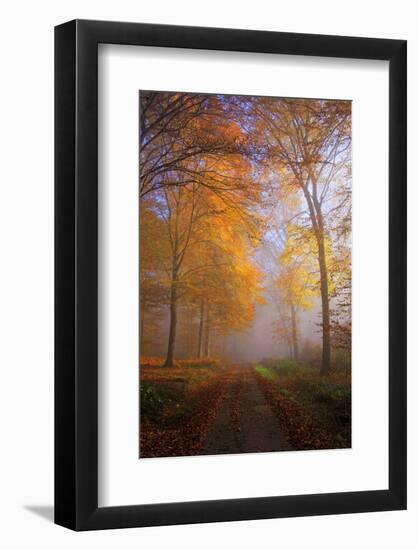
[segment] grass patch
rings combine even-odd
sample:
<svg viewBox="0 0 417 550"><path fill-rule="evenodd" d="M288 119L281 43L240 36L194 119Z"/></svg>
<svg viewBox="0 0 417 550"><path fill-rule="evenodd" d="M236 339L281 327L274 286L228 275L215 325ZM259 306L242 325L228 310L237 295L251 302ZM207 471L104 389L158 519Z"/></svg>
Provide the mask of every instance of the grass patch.
<svg viewBox="0 0 417 550"><path fill-rule="evenodd" d="M301 384L300 392L300 398L302 402L317 410L321 419L330 424L333 424L339 435L338 440L343 441L350 439L351 403L351 390L350 383L330 383L319 379L311 381L307 380Z"/></svg>
<svg viewBox="0 0 417 550"><path fill-rule="evenodd" d="M259 381L273 407L282 419L284 427L294 447L298 449L331 448L345 448L351 446L351 384L350 375L346 373L331 374L325 377L321 377L317 369L307 365L289 360L278 360L266 359L254 368Z"/></svg>
<svg viewBox="0 0 417 550"><path fill-rule="evenodd" d="M257 368L261 369L259 372L266 377L269 378L277 376L284 377L289 377L300 376L311 374L317 374L317 370L314 368L299 362L285 359L279 360L263 359Z"/></svg>
<svg viewBox="0 0 417 550"><path fill-rule="evenodd" d="M276 373L270 368L264 367L259 365L255 367L255 371L265 378L269 380L272 380L276 378Z"/></svg>

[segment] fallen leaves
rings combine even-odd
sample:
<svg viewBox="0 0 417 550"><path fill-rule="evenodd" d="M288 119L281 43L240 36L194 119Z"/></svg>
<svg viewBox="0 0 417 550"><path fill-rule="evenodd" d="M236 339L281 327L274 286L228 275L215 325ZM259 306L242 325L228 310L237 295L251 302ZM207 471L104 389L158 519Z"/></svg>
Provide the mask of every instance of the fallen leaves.
<svg viewBox="0 0 417 550"><path fill-rule="evenodd" d="M188 367L183 367L147 369L142 370L142 380L152 381L155 385L171 384L183 380L185 385L184 390L177 405L185 412L178 414L174 407L167 407L158 419L142 418L140 424L140 458L176 456L189 456L199 454L206 439L208 431L226 391L225 373L221 370L207 372L203 366L193 370L193 376L188 379L184 378L184 369ZM199 371L195 374L194 370Z"/></svg>
<svg viewBox="0 0 417 550"><path fill-rule="evenodd" d="M247 395L253 376L273 413L279 420L279 426L294 450L328 449L350 447L350 398L347 392L351 382L345 377L337 376L325 381L306 371L295 374L287 369L280 377L264 375L268 369L243 368L237 365L209 367L205 364L199 364L197 360L190 360L174 367L163 367L155 361L149 359L141 371L141 387L140 458L179 456L190 456L203 454L209 432L213 427L214 421L226 398L228 403L227 421L235 436L237 443L252 434L252 448L256 447L256 430L248 433L248 421L242 433L242 414L260 414L254 406L254 398ZM264 450L261 444L257 450Z"/></svg>
<svg viewBox="0 0 417 550"><path fill-rule="evenodd" d="M295 450L329 449L338 448L349 448L351 444L350 421L350 407L349 411L349 417L345 419L343 426L339 426L337 415L333 414L333 410L329 406L328 414L322 414L322 410L317 406L309 406L297 398L297 384L299 384L299 378L273 379L263 376L260 372L254 370L256 380L262 389L268 402L280 420L281 426Z"/></svg>

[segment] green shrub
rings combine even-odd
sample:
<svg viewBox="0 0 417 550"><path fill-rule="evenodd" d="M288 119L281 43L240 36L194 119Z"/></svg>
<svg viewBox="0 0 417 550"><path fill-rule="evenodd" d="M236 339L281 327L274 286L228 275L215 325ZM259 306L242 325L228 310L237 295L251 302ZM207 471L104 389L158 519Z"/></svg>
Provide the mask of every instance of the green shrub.
<svg viewBox="0 0 417 550"><path fill-rule="evenodd" d="M342 402L346 402L350 403L351 397L351 389L349 386L318 381L311 381L305 380L303 383L304 391L309 393L318 401L329 403Z"/></svg>
<svg viewBox="0 0 417 550"><path fill-rule="evenodd" d="M259 362L263 367L267 368L271 368L275 366L279 360L278 359L268 358L264 358Z"/></svg>
<svg viewBox="0 0 417 550"><path fill-rule="evenodd" d="M301 363L291 360L280 360L276 366L274 367L274 371L280 376L294 376L303 375L314 374L316 373L315 369L311 367Z"/></svg>
<svg viewBox="0 0 417 550"><path fill-rule="evenodd" d="M184 400L184 384L174 382L170 385L158 385L145 381L140 384L140 410L142 416L154 420L159 418L165 409L168 409L172 412L180 409Z"/></svg>
<svg viewBox="0 0 417 550"><path fill-rule="evenodd" d="M336 422L341 425L346 425L350 423L351 413L351 390L350 386L338 384L333 384L317 381L312 382L304 381L303 384L303 389L304 395L308 395L312 401L322 406L323 410L326 410L329 415L333 416Z"/></svg>

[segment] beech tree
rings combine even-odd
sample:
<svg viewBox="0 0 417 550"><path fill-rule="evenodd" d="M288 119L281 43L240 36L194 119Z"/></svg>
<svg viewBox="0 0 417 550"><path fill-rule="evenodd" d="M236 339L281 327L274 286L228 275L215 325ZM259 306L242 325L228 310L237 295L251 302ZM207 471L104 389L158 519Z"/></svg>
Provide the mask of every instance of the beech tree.
<svg viewBox="0 0 417 550"><path fill-rule="evenodd" d="M195 183L220 192L230 187L245 184L228 179L227 174L215 168L218 160L242 152L244 145L244 135L239 127L227 114L224 103L217 96L198 94L141 91L139 101L140 122L139 143L140 187L140 198L165 187L182 186Z"/></svg>
<svg viewBox="0 0 417 550"><path fill-rule="evenodd" d="M142 91L140 95L140 161L141 301L141 349L157 323L167 332L165 366L172 366L177 353L207 356L219 349L218 342L244 331L253 323L257 305L265 301L265 287L276 308L275 335L287 343L294 358L298 359L300 344L299 318L301 311L320 306L322 342L321 374L326 374L330 371L332 346L349 346L350 316L350 101L285 99ZM265 251L269 245L274 252L265 263ZM176 352L177 331L180 341Z"/></svg>
<svg viewBox="0 0 417 550"><path fill-rule="evenodd" d="M317 247L313 232L303 226L290 225L287 229L288 233L285 247L279 258L279 263L277 267L279 274L275 281L280 294L280 300L288 307L290 322L290 336L293 359L297 361L299 356L298 313L302 310L310 310L314 304L314 299L319 293L319 275L316 267ZM327 256L330 256L330 243L326 241Z"/></svg>
<svg viewBox="0 0 417 550"><path fill-rule="evenodd" d="M169 254L169 245L162 219L156 214L156 202L149 199L140 203L140 263L139 267L140 285L140 331L139 338L141 355L145 353L146 342L156 330L164 308L168 303L168 294L165 282L166 278L166 265Z"/></svg>
<svg viewBox="0 0 417 550"><path fill-rule="evenodd" d="M330 370L331 348L329 278L325 242L328 235L326 216L332 208L341 209L346 199L342 198L339 204L331 206L331 198L334 184L338 176L348 165L350 157L350 102L346 101L285 99L265 98L251 98L252 111L258 116L258 132L263 134L265 156L281 181L283 186L288 194L297 193L304 198L309 224L313 231L317 244L317 258L320 274L320 286L322 317L322 353L321 374L327 374Z"/></svg>
<svg viewBox="0 0 417 550"><path fill-rule="evenodd" d="M257 299L257 289L246 280L251 277L256 281L259 274L252 266L250 249L255 241L258 221L257 216L247 213L247 205L255 196L254 190L249 186L249 168L243 157L232 155L227 158L223 157L217 161L216 169L221 171L226 182L223 188L202 185L196 182L173 186L165 186L152 195L157 215L163 226L161 231L169 245L169 260L164 264L169 290L169 333L165 366L171 366L174 360L177 329L178 303L187 300L200 302L200 322L198 354L209 354L210 332L220 326L216 317L220 308L226 309L227 302L229 325L235 309L240 307L238 316L242 322L246 314L242 311L243 295L237 296L239 287L253 290L245 299L251 303ZM198 163L213 166L214 160L202 157ZM231 185L232 180L236 180L236 185ZM151 200L144 197L141 201Z"/></svg>

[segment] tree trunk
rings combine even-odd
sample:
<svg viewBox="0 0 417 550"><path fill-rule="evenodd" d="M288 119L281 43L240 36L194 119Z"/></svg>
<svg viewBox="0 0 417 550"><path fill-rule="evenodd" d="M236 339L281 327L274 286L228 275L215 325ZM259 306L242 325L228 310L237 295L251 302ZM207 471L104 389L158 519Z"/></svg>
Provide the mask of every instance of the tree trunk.
<svg viewBox="0 0 417 550"><path fill-rule="evenodd" d="M199 329L198 336L198 355L197 353L198 358L201 358L203 354L203 339L204 317L204 302L205 301L201 300L200 311Z"/></svg>
<svg viewBox="0 0 417 550"><path fill-rule="evenodd" d="M167 353L165 362L163 366L169 367L174 366L174 356L176 336L177 322L177 275L174 270L171 283L170 306L170 320L169 335Z"/></svg>
<svg viewBox="0 0 417 550"><path fill-rule="evenodd" d="M140 309L140 348L139 353L140 351L140 355L144 355L144 319L145 305L144 300L141 300Z"/></svg>
<svg viewBox="0 0 417 550"><path fill-rule="evenodd" d="M330 369L331 352L330 329L330 313L329 302L328 279L326 260L324 241L324 237L323 233L319 236L318 243L319 256L320 278L321 297L322 305L322 360L320 374L325 375L329 373Z"/></svg>
<svg viewBox="0 0 417 550"><path fill-rule="evenodd" d="M322 308L322 358L320 374L325 376L330 370L331 351L330 332L330 314L329 301L328 278L325 249L325 236L323 216L321 206L317 196L317 182L312 177L312 195L310 196L306 187L302 187L309 207L310 215L318 246L318 257L320 273L320 284Z"/></svg>
<svg viewBox="0 0 417 550"><path fill-rule="evenodd" d="M188 358L192 357L193 343L193 326L192 311L190 307L188 307L187 310L187 324L186 345L186 357Z"/></svg>
<svg viewBox="0 0 417 550"><path fill-rule="evenodd" d="M298 346L298 335L297 328L296 311L294 305L291 305L291 323L292 333L291 331L292 336L293 358L294 361L298 361L299 357Z"/></svg>
<svg viewBox="0 0 417 550"><path fill-rule="evenodd" d="M205 331L204 352L204 356L208 358L210 351L210 321L209 308L209 304L207 304L206 311L206 324Z"/></svg>

